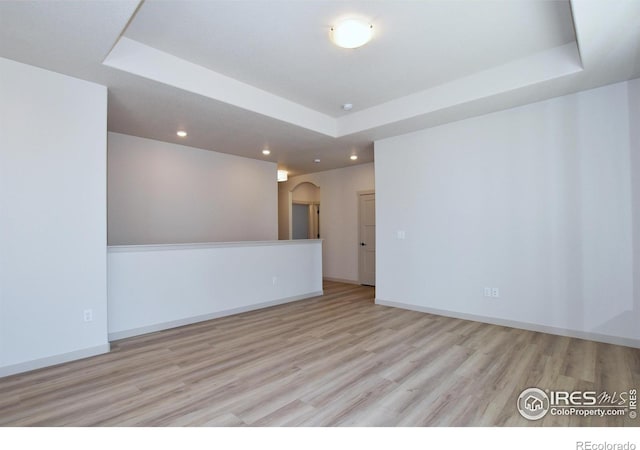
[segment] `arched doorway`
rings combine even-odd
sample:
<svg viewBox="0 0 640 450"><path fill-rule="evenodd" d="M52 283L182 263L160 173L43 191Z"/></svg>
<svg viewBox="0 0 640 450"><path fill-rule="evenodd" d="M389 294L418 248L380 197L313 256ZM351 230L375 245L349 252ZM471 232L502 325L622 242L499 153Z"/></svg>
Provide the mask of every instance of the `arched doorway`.
<svg viewBox="0 0 640 450"><path fill-rule="evenodd" d="M308 182L304 182L299 184L291 191L289 239L320 239L320 188L312 183Z"/></svg>

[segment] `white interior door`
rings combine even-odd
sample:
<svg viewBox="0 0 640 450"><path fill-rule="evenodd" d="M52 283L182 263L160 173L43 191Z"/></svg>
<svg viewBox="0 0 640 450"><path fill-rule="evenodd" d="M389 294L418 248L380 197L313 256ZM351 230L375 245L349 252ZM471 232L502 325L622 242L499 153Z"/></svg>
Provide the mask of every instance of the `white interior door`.
<svg viewBox="0 0 640 450"><path fill-rule="evenodd" d="M375 286L375 254L376 250L375 227L375 193L359 194L359 280L360 284Z"/></svg>

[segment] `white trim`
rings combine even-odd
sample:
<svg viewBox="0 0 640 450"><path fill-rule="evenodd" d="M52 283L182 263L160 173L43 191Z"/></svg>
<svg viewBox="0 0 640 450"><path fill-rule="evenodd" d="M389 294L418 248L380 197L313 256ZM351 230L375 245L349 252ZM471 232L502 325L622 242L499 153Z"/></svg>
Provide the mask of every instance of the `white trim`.
<svg viewBox="0 0 640 450"><path fill-rule="evenodd" d="M496 318L471 314L431 308L398 302L384 300L376 298L375 303L379 305L415 311L442 316L485 323L519 329L556 335L593 341L636 348L640 348L640 340L636 339L613 336L596 333L573 330L505 319Z"/></svg>
<svg viewBox="0 0 640 450"><path fill-rule="evenodd" d="M108 253L118 253L135 252L154 251L181 250L218 248L245 247L272 246L287 245L305 245L321 243L323 239L303 239L299 240L284 240L262 241L217 242L197 243L171 244L124 245L107 246Z"/></svg>
<svg viewBox="0 0 640 450"><path fill-rule="evenodd" d="M76 360L90 357L102 354L109 353L110 349L110 343L87 348L71 352L38 359L12 365L0 367L0 378L25 372L31 371L42 368L56 365Z"/></svg>
<svg viewBox="0 0 640 450"><path fill-rule="evenodd" d="M296 200L292 201L292 204L311 205L320 205L320 202L318 201L307 201Z"/></svg>
<svg viewBox="0 0 640 450"><path fill-rule="evenodd" d="M323 291L318 291L305 294L250 305L202 315L184 318L137 328L109 333L108 336L109 341L113 341L164 330L183 326L205 321L255 310L311 298L324 295Z"/></svg>
<svg viewBox="0 0 640 450"><path fill-rule="evenodd" d="M323 277L323 280L332 282L336 282L348 284L360 285L360 282L357 280L351 280L338 278L330 277Z"/></svg>
<svg viewBox="0 0 640 450"><path fill-rule="evenodd" d="M307 181L301 181L297 184L289 189L289 192L292 193L300 186L303 184L310 184L314 186L318 189L322 188L321 187L321 186L312 181L311 181L305 180Z"/></svg>

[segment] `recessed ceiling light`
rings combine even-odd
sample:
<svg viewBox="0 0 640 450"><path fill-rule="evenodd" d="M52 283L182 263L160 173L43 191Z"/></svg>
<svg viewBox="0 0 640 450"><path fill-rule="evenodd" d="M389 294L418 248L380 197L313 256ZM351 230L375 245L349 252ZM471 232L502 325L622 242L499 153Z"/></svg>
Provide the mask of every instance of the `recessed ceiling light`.
<svg viewBox="0 0 640 450"><path fill-rule="evenodd" d="M372 38L373 32L373 26L369 23L361 19L351 18L342 21L332 27L331 28L331 38L335 44L343 48L348 48L350 49L360 47L368 42Z"/></svg>
<svg viewBox="0 0 640 450"><path fill-rule="evenodd" d="M263 149L262 152L263 155L270 155L270 153L271 153L269 149Z"/></svg>
<svg viewBox="0 0 640 450"><path fill-rule="evenodd" d="M314 163L319 163L322 161L318 158L316 158L315 160L314 158Z"/></svg>
<svg viewBox="0 0 640 450"><path fill-rule="evenodd" d="M353 162L354 161L358 159L358 156L356 155L352 155L351 154L350 158Z"/></svg>
<svg viewBox="0 0 640 450"><path fill-rule="evenodd" d="M349 111L352 110L353 106L353 104L351 103L346 103L342 105L342 109L345 111Z"/></svg>
<svg viewBox="0 0 640 450"><path fill-rule="evenodd" d="M180 130L176 132L177 136L181 137L185 137L187 136L187 132L182 130Z"/></svg>

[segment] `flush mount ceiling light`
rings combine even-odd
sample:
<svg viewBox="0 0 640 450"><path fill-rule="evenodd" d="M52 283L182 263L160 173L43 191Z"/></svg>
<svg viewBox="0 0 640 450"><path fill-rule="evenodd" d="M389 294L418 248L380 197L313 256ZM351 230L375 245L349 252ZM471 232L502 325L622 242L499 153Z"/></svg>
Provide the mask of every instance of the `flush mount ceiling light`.
<svg viewBox="0 0 640 450"><path fill-rule="evenodd" d="M356 155L352 155L351 154L350 158L353 162L354 161L358 159L358 156Z"/></svg>
<svg viewBox="0 0 640 450"><path fill-rule="evenodd" d="M177 136L181 137L185 137L187 136L187 132L182 130L180 130L176 132Z"/></svg>
<svg viewBox="0 0 640 450"><path fill-rule="evenodd" d="M270 150L265 148L265 149L262 150L262 154L265 155L270 155L271 151L270 153Z"/></svg>
<svg viewBox="0 0 640 450"><path fill-rule="evenodd" d="M277 181L279 182L283 182L288 180L288 172L285 170L277 170Z"/></svg>
<svg viewBox="0 0 640 450"><path fill-rule="evenodd" d="M340 47L351 49L360 47L367 43L372 38L373 32L373 26L367 22L360 19L353 18L349 19L346 19L331 27L331 38L334 43Z"/></svg>

